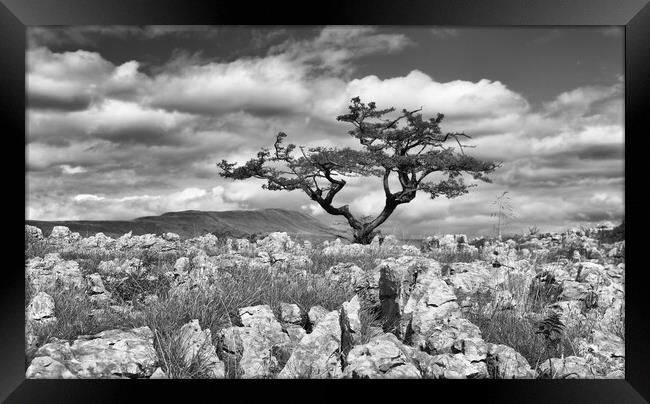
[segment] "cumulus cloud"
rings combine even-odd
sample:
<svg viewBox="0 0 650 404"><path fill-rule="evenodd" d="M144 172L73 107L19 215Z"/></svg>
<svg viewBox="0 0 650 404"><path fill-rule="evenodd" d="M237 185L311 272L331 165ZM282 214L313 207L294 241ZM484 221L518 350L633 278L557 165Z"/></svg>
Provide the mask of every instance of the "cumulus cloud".
<svg viewBox="0 0 650 404"><path fill-rule="evenodd" d="M510 114L524 114L529 108L527 101L520 95L510 90L501 82L484 79L476 82L458 80L442 83L436 81L426 74L415 69L403 77L395 77L382 80L372 75L350 81L347 85L344 98L346 103L353 95L358 95L363 99L375 101L379 106L394 105L398 108L416 109L421 108L424 115L434 116L439 112L456 119L471 118L475 119L488 118L496 118Z"/></svg>
<svg viewBox="0 0 650 404"><path fill-rule="evenodd" d="M61 166L62 172L65 174L75 174L84 173L88 171L83 167L79 166L77 166L73 167L65 164Z"/></svg>
<svg viewBox="0 0 650 404"><path fill-rule="evenodd" d="M391 53L396 52L414 44L405 34L383 34L377 33L375 28L369 27L347 26L331 26L323 28L315 39L299 40L289 39L281 44L271 47L268 53L283 55L301 64L307 64L319 70L323 70L335 74L348 73L355 68L349 63L355 59L374 53Z"/></svg>
<svg viewBox="0 0 650 404"><path fill-rule="evenodd" d="M282 57L263 58L237 60L230 63L213 63L197 66L188 66L180 71L172 74L162 73L155 78L153 86L155 89L147 101L153 105L176 110L206 114L210 114L245 110L267 115L292 112L298 113L305 112L304 107L310 100L312 95L304 83L305 71L303 67L290 62Z"/></svg>
<svg viewBox="0 0 650 404"><path fill-rule="evenodd" d="M144 107L136 103L107 99L81 111L71 111L67 113L54 113L50 111L30 111L27 134L29 140L49 144L59 144L82 140L95 139L101 139L117 143L136 144L140 143L154 145L177 144L182 141L183 130L187 129L191 122L191 117L185 114Z"/></svg>
<svg viewBox="0 0 650 404"><path fill-rule="evenodd" d="M130 61L118 66L104 59L99 53L82 50L57 53L42 47L27 50L27 70L26 83L29 107L35 109L49 109L57 111L74 111L87 109L92 102L101 102L104 98L133 99L142 86L146 85L147 77L138 71L139 65L138 61Z"/></svg>
<svg viewBox="0 0 650 404"><path fill-rule="evenodd" d="M322 209L318 204L313 203L311 204L302 205L300 208L306 211L310 214L314 216L319 216L324 214L325 213Z"/></svg>
<svg viewBox="0 0 650 404"><path fill-rule="evenodd" d="M219 185L210 189L204 189L192 187L175 192L164 194L127 195L118 197L92 194L78 194L62 202L59 208L66 208L76 213L77 218L84 218L91 214L94 219L114 220L129 219L150 215L156 215L162 212L188 210L218 210L239 209L238 205L224 201L224 188ZM58 220L55 210L42 207L40 217L51 220Z"/></svg>
<svg viewBox="0 0 650 404"><path fill-rule="evenodd" d="M26 82L29 106L33 108L40 108L60 110L82 110L86 108L97 94L97 83L102 82L112 69L112 65L101 57L98 53L80 50L75 52L54 53L45 48L38 48L27 51L27 73Z"/></svg>

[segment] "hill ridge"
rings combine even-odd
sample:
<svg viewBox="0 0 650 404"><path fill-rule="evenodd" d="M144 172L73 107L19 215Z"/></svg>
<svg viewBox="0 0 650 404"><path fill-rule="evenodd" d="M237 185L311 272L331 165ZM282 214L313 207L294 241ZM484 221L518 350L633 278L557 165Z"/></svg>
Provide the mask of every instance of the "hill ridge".
<svg viewBox="0 0 650 404"><path fill-rule="evenodd" d="M145 216L127 220L81 220L59 221L26 220L25 223L41 228L44 234L48 235L54 226L66 226L85 237L101 232L108 236L118 237L131 231L136 235L150 233L159 234L169 232L176 233L185 238L199 236L203 234L210 233L223 237L246 237L253 234L263 235L276 231L284 231L291 235L301 235L322 238L331 238L342 236L340 231L306 213L293 210L277 208L266 208L268 209L244 210L212 211L189 210L173 212L166 212L156 216Z"/></svg>

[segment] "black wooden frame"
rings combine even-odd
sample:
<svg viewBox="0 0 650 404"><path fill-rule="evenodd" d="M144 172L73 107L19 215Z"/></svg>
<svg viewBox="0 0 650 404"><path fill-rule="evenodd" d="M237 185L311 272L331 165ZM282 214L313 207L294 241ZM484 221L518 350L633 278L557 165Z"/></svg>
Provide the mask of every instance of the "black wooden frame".
<svg viewBox="0 0 650 404"><path fill-rule="evenodd" d="M0 0L0 109L2 138L6 145L5 159L20 159L21 135L25 133L25 28L32 25L193 24L299 25L326 24L511 26L534 25L540 26L613 25L625 26L625 170L627 180L625 190L627 234L646 228L643 206L639 204L643 187L632 187L634 175L638 175L632 154L642 152L640 146L646 133L644 122L650 114L650 9L647 0L444 0L376 1L278 2L167 0ZM643 276L647 269L642 266L642 238L626 241L626 380L444 381L293 381L188 381L88 381L26 380L24 357L24 280L19 242L24 222L14 213L20 209L18 200L5 191L5 216L13 219L8 229L3 258L9 257L0 279L0 399L18 403L57 402L126 402L140 394L149 399L157 395L168 397L175 392L193 401L226 400L226 388L245 399L254 392L307 401L321 397L350 402L356 393L365 398L378 393L384 401L392 393L405 400L439 400L442 393L453 393L452 401L503 402L632 403L650 400L649 344L650 340L649 305ZM24 182L10 164L5 164L5 177L16 181L17 187L6 187L6 191L16 192ZM196 393L204 393L209 400L198 400ZM308 387L306 393L296 393L296 388ZM422 398L414 397L412 390L417 389Z"/></svg>

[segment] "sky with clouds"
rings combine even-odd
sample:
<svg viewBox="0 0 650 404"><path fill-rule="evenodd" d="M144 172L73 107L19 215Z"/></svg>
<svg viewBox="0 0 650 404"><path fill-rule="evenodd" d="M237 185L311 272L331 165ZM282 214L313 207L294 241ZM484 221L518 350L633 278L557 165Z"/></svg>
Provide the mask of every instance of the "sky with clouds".
<svg viewBox="0 0 650 404"><path fill-rule="evenodd" d="M352 96L377 103L378 107L421 108L425 117L444 112L443 132L465 132L472 137L465 152L480 158L503 161L490 184L482 183L461 198L432 200L423 194L399 208L382 227L384 232L414 237L438 233L487 234L494 230L494 198L507 190L516 215L505 230L521 231L533 226L550 231L587 223L620 222L624 212L624 45L622 29L615 27L548 28L534 27L490 28L446 27L342 27L85 26L81 27L28 27L27 71L26 218L39 220L128 219L172 211L283 208L301 210L328 221L332 219L301 192L262 191L262 180L233 181L219 177L216 163L223 159L244 162L262 147L271 147L278 131L287 132L287 142L309 146L359 146L335 116L345 113ZM338 204L350 204L353 214L376 215L384 205L380 178L352 178L337 197Z"/></svg>

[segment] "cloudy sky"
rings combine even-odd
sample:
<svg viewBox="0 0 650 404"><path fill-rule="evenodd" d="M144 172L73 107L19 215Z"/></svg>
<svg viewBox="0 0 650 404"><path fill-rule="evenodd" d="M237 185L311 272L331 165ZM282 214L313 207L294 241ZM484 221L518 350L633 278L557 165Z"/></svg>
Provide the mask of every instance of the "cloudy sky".
<svg viewBox="0 0 650 404"><path fill-rule="evenodd" d="M383 228L384 232L412 236L455 231L475 235L493 232L492 200L508 190L516 216L506 230L521 231L533 226L551 231L588 222L621 221L624 210L623 30L613 27L567 28L367 27L316 27L90 26L86 27L29 27L27 56L26 213L27 219L53 220L96 219L126 219L188 209L221 210L279 207L302 210L324 219L328 217L301 192L263 191L258 180L234 182L220 177L215 163L224 159L244 162L262 147L271 147L277 131L287 132L288 142L310 146L325 145L358 147L346 124L335 121L355 95L380 107L422 108L425 117L444 112L443 132L466 132L475 148L464 150L477 157L502 161L492 184L481 183L462 198L432 200L422 194L409 204L400 206ZM378 214L384 202L380 179L353 179L337 197L339 204L348 203L360 215Z"/></svg>

